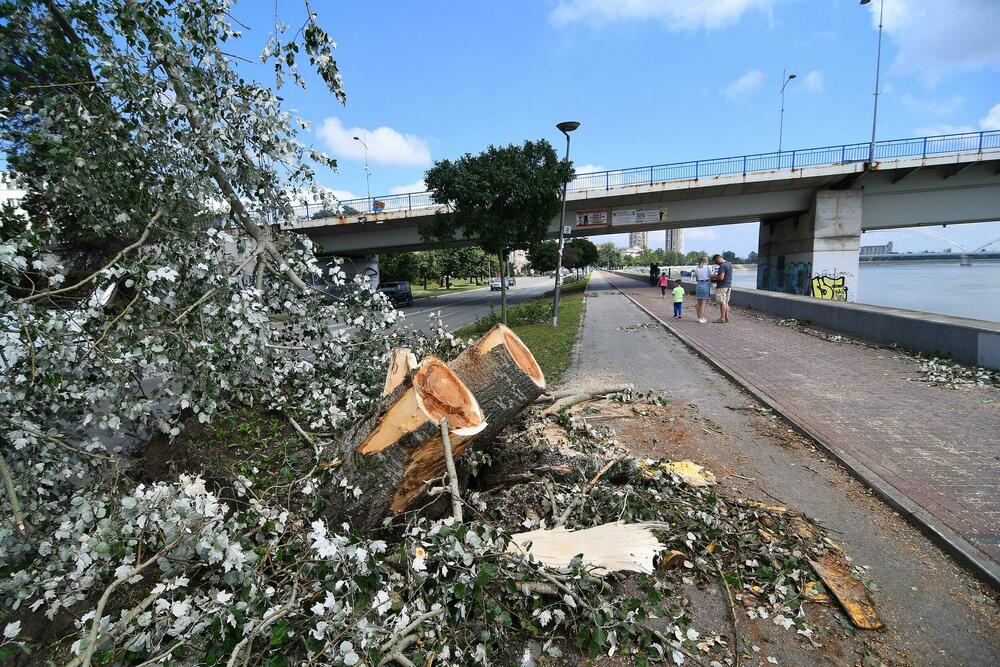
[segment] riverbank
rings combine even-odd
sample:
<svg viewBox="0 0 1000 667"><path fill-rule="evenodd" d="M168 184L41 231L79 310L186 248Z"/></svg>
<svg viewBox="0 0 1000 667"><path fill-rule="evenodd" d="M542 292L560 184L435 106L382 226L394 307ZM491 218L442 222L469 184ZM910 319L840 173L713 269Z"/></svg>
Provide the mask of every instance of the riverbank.
<svg viewBox="0 0 1000 667"><path fill-rule="evenodd" d="M1000 260L974 260L970 266L961 265L957 256L951 261L923 261L861 262L859 266L858 288L853 300L863 304L931 313L1000 323ZM734 288L757 289L757 266L752 264L736 264L734 268ZM691 271L691 266L662 267L669 271L672 278L679 277L680 271ZM645 271L637 270L637 274L645 275Z"/></svg>

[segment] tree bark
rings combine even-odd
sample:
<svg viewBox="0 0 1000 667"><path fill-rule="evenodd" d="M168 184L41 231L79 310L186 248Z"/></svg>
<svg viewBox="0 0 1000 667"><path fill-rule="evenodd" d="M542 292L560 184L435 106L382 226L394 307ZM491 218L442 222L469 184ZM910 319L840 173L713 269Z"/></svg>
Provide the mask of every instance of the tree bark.
<svg viewBox="0 0 1000 667"><path fill-rule="evenodd" d="M544 375L530 351L515 333L502 324L498 324L484 336L460 354L449 366L455 374L475 396L488 424L475 438L477 446L487 446L507 424L511 422L545 390L546 385Z"/></svg>
<svg viewBox="0 0 1000 667"><path fill-rule="evenodd" d="M367 416L359 420L340 440L340 458L344 461L328 490L329 504L324 514L330 523L349 522L355 530L366 531L379 525L383 519L409 509L426 490L426 482L442 475L445 469L445 459L439 424L441 418L448 417L453 453L456 459L486 425L482 411L474 395L440 358L426 357L413 374L405 374ZM347 487L338 486L346 478Z"/></svg>

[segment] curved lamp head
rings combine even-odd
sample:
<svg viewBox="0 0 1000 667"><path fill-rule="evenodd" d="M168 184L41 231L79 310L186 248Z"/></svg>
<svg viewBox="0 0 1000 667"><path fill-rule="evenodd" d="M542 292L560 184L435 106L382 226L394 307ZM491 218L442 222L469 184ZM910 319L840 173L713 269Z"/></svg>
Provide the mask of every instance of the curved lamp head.
<svg viewBox="0 0 1000 667"><path fill-rule="evenodd" d="M793 79L797 78L797 75L795 74L791 74L787 77L789 81Z"/></svg>
<svg viewBox="0 0 1000 667"><path fill-rule="evenodd" d="M557 124L557 129L564 133L568 133L574 131L580 126L580 122L576 121L564 121Z"/></svg>

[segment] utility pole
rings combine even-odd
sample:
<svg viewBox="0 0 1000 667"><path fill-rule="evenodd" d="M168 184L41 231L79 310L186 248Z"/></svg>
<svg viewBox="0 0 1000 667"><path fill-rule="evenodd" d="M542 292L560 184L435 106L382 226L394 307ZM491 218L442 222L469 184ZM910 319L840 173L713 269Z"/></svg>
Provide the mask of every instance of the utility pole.
<svg viewBox="0 0 1000 667"><path fill-rule="evenodd" d="M783 127L784 99L785 89L790 81L796 78L795 74L786 75L786 71L784 68L782 77L783 83L780 92L781 102L780 109L779 132L779 141L778 145L779 161L779 169L780 167L780 156L782 149Z"/></svg>
<svg viewBox="0 0 1000 667"><path fill-rule="evenodd" d="M562 204L559 227L557 263L555 278L554 299L552 325L555 329L558 325L558 314L562 276L562 259L564 243L566 197L568 181L563 183ZM570 149L570 133L579 127L580 123L576 121L565 121L557 124L557 128L566 136L566 158L568 162Z"/></svg>
<svg viewBox="0 0 1000 667"><path fill-rule="evenodd" d="M370 173L368 161L368 148L365 140L355 135L353 139L360 142L364 148L364 167L366 175L367 204L369 213L373 212L373 205L371 196L370 177Z"/></svg>
<svg viewBox="0 0 1000 667"><path fill-rule="evenodd" d="M884 0L880 0L878 40L876 66L876 73L873 110L872 133L868 161L868 169L872 169L875 157L875 150L877 119L878 101L880 93L880 73L881 51L883 24ZM868 5L872 0L860 0L861 5Z"/></svg>

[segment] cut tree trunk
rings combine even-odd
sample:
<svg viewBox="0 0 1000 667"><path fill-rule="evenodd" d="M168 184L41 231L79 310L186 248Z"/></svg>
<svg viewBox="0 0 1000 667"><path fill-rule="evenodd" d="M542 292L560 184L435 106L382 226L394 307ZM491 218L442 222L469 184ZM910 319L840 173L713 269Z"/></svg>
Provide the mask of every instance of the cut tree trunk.
<svg viewBox="0 0 1000 667"><path fill-rule="evenodd" d="M502 324L498 324L485 335L460 354L449 366L474 395L478 401L488 425L475 439L476 447L487 447L504 427L512 421L544 391L546 386L544 375L531 352L514 332Z"/></svg>
<svg viewBox="0 0 1000 667"><path fill-rule="evenodd" d="M394 348L391 353L390 358L390 366L386 378L382 394L383 396L387 396L393 392L409 376L419 368L415 355L407 348Z"/></svg>
<svg viewBox="0 0 1000 667"><path fill-rule="evenodd" d="M427 488L427 481L441 477L445 470L445 459L439 424L441 418L448 417L454 457L458 458L473 438L486 427L486 421L476 397L440 358L428 357L411 373L409 369L409 351L401 350L393 353L393 360L407 370L394 374L392 367L385 383L389 391L371 412L352 427L340 441L340 457L343 461L327 493L329 503L324 515L333 524L348 521L355 530L365 531L378 526L383 519L410 509ZM348 486L340 487L341 480L346 480Z"/></svg>

